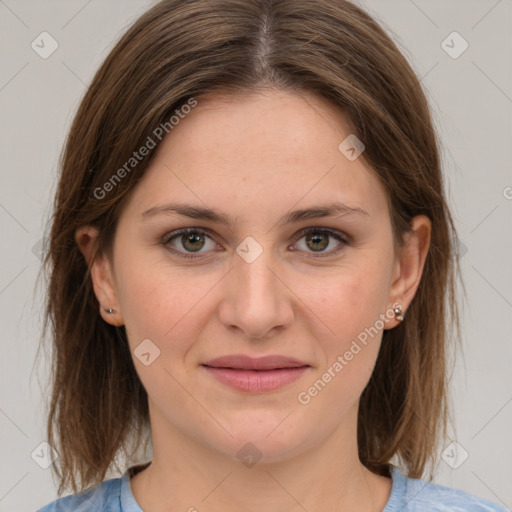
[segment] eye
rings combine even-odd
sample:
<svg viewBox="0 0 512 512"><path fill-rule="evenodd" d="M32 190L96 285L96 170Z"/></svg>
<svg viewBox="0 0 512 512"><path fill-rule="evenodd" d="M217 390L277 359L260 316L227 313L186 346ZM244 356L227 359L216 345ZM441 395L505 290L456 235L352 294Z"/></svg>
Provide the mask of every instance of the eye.
<svg viewBox="0 0 512 512"><path fill-rule="evenodd" d="M210 252L207 250L202 251L205 247L208 249L208 241L210 241L210 249L215 250L218 246L211 238L206 231L198 228L187 228L176 231L170 233L164 237L161 243L170 252L180 257L185 258L197 259L201 257L201 253ZM325 228L321 228L313 227L304 229L297 234L300 236L298 242L305 238L303 251L308 252L312 251L314 257L320 257L329 256L338 253L348 242L341 232ZM329 239L334 239L338 242L334 249L326 251L326 248L333 245Z"/></svg>
<svg viewBox="0 0 512 512"><path fill-rule="evenodd" d="M216 245L208 234L203 230L196 228L187 228L170 233L164 237L162 244L172 253L185 258L197 258L201 256L196 256L192 253L199 253L201 249L205 246L205 239L207 238L211 241L213 246L216 247ZM186 250L184 252L168 246L173 244L175 242ZM191 253L187 253L186 251L191 251Z"/></svg>
<svg viewBox="0 0 512 512"><path fill-rule="evenodd" d="M300 238L299 241L305 238L306 253L307 249L311 249L314 253L321 253L318 255L313 254L313 257L319 257L330 256L337 253L342 250L344 246L348 244L348 242L340 232L331 229L314 227L312 228L306 228L299 233ZM338 243L334 248L328 251L324 250L331 245L329 239L335 239Z"/></svg>

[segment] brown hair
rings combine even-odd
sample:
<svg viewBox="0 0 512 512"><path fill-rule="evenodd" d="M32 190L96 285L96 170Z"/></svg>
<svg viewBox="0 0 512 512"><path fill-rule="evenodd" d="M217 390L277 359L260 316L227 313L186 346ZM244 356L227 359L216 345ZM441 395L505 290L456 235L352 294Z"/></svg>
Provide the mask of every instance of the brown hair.
<svg viewBox="0 0 512 512"><path fill-rule="evenodd" d="M95 195L111 178L175 111L192 98L198 100L219 90L242 94L265 88L313 92L343 110L354 132L367 146L363 156L387 190L395 242L400 245L413 217L424 213L432 222L432 236L421 282L404 321L394 329L384 331L382 345L372 377L361 396L358 426L358 443L361 462L373 472L386 475L389 462L396 455L410 477L421 477L427 464L434 462L438 440L446 435L449 408L447 357L450 324L460 329L455 287L459 260L454 248L455 228L445 199L437 140L423 88L403 55L373 18L346 0L163 0L144 13L120 39L97 72L76 113L60 160L61 171L56 195L45 268L49 277L44 333L51 327L52 340L51 395L47 427L48 441L60 455L52 468L59 481L59 494L70 485L74 493L101 482L120 453L131 454L150 436L147 395L134 368L124 327L113 327L102 320L86 263L74 238L77 227L94 224L100 231L98 251L110 255L117 221L127 199L144 173L155 151L151 152L100 198Z"/></svg>

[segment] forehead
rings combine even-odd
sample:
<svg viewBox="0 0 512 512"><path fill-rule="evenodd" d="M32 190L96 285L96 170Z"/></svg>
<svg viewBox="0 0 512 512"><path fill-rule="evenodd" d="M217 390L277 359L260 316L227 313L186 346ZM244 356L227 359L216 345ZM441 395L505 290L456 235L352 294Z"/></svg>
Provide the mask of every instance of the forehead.
<svg viewBox="0 0 512 512"><path fill-rule="evenodd" d="M375 214L387 206L385 191L377 178L360 158L350 162L339 150L340 143L351 134L350 127L342 113L326 100L311 94L274 91L244 95L218 95L198 100L198 105L185 115L160 144L154 159L134 194L134 200L140 209L145 209L174 200L211 206L243 218L242 212L264 212L274 218L293 206L302 207L338 201L361 207Z"/></svg>
<svg viewBox="0 0 512 512"><path fill-rule="evenodd" d="M200 167L210 161L223 162L226 167L236 166L250 174L257 170L263 172L282 168L283 164L297 163L295 170L301 167L319 170L330 157L339 157L338 146L348 129L346 121L340 112L324 99L307 93L295 93L272 90L244 95L215 95L199 100L197 107L176 126L168 137L164 140L160 151L196 162ZM251 165L256 164L255 170Z"/></svg>

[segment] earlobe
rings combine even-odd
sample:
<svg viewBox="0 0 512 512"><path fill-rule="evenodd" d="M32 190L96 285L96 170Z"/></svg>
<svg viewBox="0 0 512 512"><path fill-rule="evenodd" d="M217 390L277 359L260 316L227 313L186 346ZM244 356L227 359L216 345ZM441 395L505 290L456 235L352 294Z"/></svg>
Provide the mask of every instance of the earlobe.
<svg viewBox="0 0 512 512"><path fill-rule="evenodd" d="M78 229L75 234L75 240L87 263L89 269L95 295L99 303L99 312L103 319L108 323L115 326L119 326L124 324L118 301L117 292L112 269L111 263L105 253L100 253L96 254L99 231L94 226L85 226Z"/></svg>
<svg viewBox="0 0 512 512"><path fill-rule="evenodd" d="M405 235L404 245L396 263L392 286L390 292L390 298L391 304L396 303L401 304L402 315L402 320L406 320L406 312L415 295L422 277L423 270L430 245L431 233L431 222L429 218L424 215L418 215L412 219L411 224L412 231Z"/></svg>

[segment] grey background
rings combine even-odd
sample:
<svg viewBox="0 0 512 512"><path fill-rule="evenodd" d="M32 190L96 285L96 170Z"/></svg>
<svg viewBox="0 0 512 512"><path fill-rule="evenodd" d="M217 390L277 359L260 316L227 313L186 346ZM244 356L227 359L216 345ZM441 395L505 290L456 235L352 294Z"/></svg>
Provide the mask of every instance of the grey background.
<svg viewBox="0 0 512 512"><path fill-rule="evenodd" d="M468 299L463 315L464 356L457 359L452 385L456 434L450 437L460 445L454 455L459 463L467 451L468 458L455 469L442 459L433 481L512 507L512 381L511 374L512 284L511 65L512 4L510 0L433 1L423 0L368 0L361 3L392 32L427 89L443 144L443 157L449 197L459 232L462 266ZM154 1L49 0L45 1L0 0L1 68L0 73L1 143L2 161L0 199L1 248L0 287L2 355L0 359L0 511L33 511L57 497L49 469L42 469L30 455L45 441L42 387L46 382L47 370L44 363L33 366L41 328L41 287L34 292L40 264L38 253L46 219L50 213L59 153L76 107L96 69L128 25ZM43 30L49 32L60 46L48 59L42 59L30 46ZM441 45L451 32L457 31L470 45L456 60L448 55ZM460 39L443 43L460 50ZM445 444L447 460L454 460L452 449Z"/></svg>

